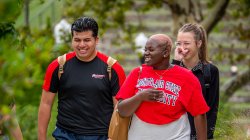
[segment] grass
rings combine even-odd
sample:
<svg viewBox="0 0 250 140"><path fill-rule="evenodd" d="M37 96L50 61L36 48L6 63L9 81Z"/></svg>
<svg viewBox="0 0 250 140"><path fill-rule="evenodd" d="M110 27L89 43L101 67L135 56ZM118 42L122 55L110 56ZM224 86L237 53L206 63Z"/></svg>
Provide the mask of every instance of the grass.
<svg viewBox="0 0 250 140"><path fill-rule="evenodd" d="M246 130L247 132L246 126L250 124L249 116L245 116L243 117L242 113L237 110L231 109L233 108L235 104L233 103L228 103L224 104L220 104L220 106L218 114L216 129L215 134L215 139L218 140L243 140L247 139L246 134ZM250 106L249 102L248 104L245 104L245 105L248 109Z"/></svg>

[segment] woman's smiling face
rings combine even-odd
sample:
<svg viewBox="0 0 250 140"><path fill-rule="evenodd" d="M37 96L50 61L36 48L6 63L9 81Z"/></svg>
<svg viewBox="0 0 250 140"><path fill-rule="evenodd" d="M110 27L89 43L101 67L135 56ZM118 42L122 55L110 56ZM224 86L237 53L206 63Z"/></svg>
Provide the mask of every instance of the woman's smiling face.
<svg viewBox="0 0 250 140"><path fill-rule="evenodd" d="M192 32L179 32L177 36L177 42L176 40L175 45L180 53L183 55L183 59L185 60L189 60L195 57L199 58L198 57L198 55L200 46L200 42L195 40L194 35L194 33Z"/></svg>
<svg viewBox="0 0 250 140"><path fill-rule="evenodd" d="M158 40L153 39L149 39L146 44L145 49L144 55L145 57L145 64L153 67L156 67L163 64L161 63L163 62L165 58L164 57L166 50L166 48L162 46L159 42L156 41Z"/></svg>

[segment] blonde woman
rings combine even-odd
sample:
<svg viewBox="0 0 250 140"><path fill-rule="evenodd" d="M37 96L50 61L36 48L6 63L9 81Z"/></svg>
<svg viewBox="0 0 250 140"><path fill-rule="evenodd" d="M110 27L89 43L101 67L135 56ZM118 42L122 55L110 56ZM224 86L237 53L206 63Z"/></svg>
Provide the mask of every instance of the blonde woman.
<svg viewBox="0 0 250 140"><path fill-rule="evenodd" d="M175 58L172 63L183 67L191 70L194 75L198 78L202 88L202 92L207 104L211 109L206 113L207 119L207 133L208 139L213 139L217 116L219 101L219 72L217 67L209 62L207 58L207 39L206 32L201 25L189 23L184 25L179 29L177 37L177 41L175 43L176 48L175 51ZM191 126L191 138L196 140L196 134L193 117L189 113L189 119Z"/></svg>

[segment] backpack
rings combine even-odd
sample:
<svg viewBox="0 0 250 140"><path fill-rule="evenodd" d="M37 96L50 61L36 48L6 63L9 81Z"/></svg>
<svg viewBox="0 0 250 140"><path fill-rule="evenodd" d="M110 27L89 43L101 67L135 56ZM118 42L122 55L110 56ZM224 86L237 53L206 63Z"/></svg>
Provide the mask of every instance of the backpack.
<svg viewBox="0 0 250 140"><path fill-rule="evenodd" d="M59 64L58 77L60 81L61 76L64 72L63 67L66 62L66 54L60 56L58 56L57 60ZM108 67L107 66L107 71L109 75L109 81L111 81L111 69L113 65L117 62L117 60L109 56L107 61Z"/></svg>
<svg viewBox="0 0 250 140"><path fill-rule="evenodd" d="M210 66L211 68L210 64L211 65L209 62L208 64L204 64L203 70L204 72L204 80L205 82L206 94L210 93L209 92L209 91L211 80L211 73L210 68L211 70Z"/></svg>

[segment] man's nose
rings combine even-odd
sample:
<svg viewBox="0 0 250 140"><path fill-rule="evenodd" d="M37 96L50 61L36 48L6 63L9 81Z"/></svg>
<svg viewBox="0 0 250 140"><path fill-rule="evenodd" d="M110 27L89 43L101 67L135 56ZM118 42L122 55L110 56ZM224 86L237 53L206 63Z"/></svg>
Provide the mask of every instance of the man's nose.
<svg viewBox="0 0 250 140"><path fill-rule="evenodd" d="M79 46L83 47L85 45L84 41L80 41L79 44Z"/></svg>

